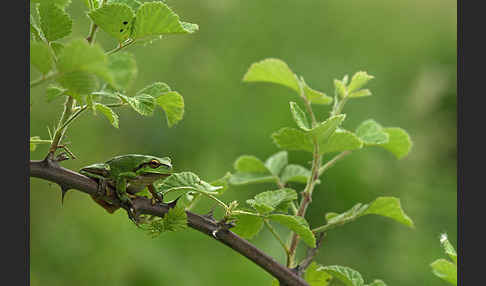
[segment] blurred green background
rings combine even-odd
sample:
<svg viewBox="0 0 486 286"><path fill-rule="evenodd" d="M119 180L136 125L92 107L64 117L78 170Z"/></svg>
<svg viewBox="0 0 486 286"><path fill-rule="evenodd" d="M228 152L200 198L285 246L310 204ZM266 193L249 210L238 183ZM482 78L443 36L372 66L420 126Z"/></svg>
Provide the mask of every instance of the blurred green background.
<svg viewBox="0 0 486 286"><path fill-rule="evenodd" d="M308 220L313 227L323 224L326 211L343 212L358 202L368 202L381 195L400 197L405 210L415 223L416 229L411 230L386 218L369 216L330 232L326 238L316 260L323 265L344 265L360 271L367 282L380 278L390 285L447 285L431 273L429 264L436 259L446 257L439 243L439 235L445 231L455 247L457 241L456 188L456 0L367 1L349 0L306 1L243 1L229 0L181 1L167 0L168 4L186 21L199 24L200 30L192 35L171 36L147 46L135 46L125 49L136 55L139 73L130 94L153 81L164 81L184 96L186 106L184 120L170 130L160 109L151 117L143 117L128 109L120 110L120 129L114 129L102 115L85 114L68 130L67 139L78 158L62 165L76 170L85 165L106 160L116 155L131 153L142 153L172 157L176 170L191 170L210 182L231 170L234 159L241 154L252 154L264 159L278 151L269 135L283 126L294 126L288 107L288 100L298 100L290 89L275 85L242 83L241 79L251 63L270 57L282 59L313 88L332 94L332 80L363 69L376 78L368 84L374 96L349 102L343 111L348 115L343 127L354 130L362 120L373 118L385 126L401 126L411 134L415 145L408 157L398 160L384 150L371 148L355 152L327 172L316 189ZM68 193L62 208L58 186L38 179L30 179L30 265L31 285L141 285L271 285L271 276L234 251L194 230L165 234L153 240L129 222L122 211L109 215L85 194L74 191ZM31 90L30 134L48 138L47 126L54 127L62 109L62 99L46 104L43 84ZM73 36L86 36L89 25L83 1L74 0L67 9L73 17ZM232 187L223 197L224 201L244 200L274 186L255 185L248 187ZM283 252L267 231L262 231L252 242L283 263ZM310 153L289 152L289 162L307 165L310 160ZM107 51L117 44L101 31L96 39ZM48 147L41 146L31 154L31 159L42 159ZM331 107L315 106L318 117L324 119ZM202 202L195 211L203 214L212 205ZM37 71L31 71L31 80L38 77Z"/></svg>

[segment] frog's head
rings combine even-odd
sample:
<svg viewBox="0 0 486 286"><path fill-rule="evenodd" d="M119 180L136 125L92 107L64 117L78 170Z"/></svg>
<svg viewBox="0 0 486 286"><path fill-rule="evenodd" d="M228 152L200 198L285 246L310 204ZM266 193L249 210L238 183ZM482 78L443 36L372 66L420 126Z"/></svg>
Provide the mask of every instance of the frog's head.
<svg viewBox="0 0 486 286"><path fill-rule="evenodd" d="M172 166L170 157L165 157L161 158L152 156L140 156L138 159L139 161L135 170L136 175L167 175L171 174Z"/></svg>

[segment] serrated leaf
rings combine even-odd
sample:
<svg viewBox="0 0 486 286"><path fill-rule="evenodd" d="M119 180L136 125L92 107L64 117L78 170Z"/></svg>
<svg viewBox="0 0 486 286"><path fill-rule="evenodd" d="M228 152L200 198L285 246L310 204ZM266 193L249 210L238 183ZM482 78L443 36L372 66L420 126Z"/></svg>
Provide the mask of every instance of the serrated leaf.
<svg viewBox="0 0 486 286"><path fill-rule="evenodd" d="M306 184L311 175L311 171L302 166L298 165L291 164L286 166L282 173L281 178L281 183L294 182Z"/></svg>
<svg viewBox="0 0 486 286"><path fill-rule="evenodd" d="M251 239L260 232L263 226L263 219L257 216L244 214L237 214L233 216L237 218L236 226L230 229L231 231L240 236L247 239Z"/></svg>
<svg viewBox="0 0 486 286"><path fill-rule="evenodd" d="M325 271L323 271L319 270L320 264L319 266L316 262L312 262L307 269L305 273L304 278L309 284L311 286L326 286L330 284L332 277L330 274Z"/></svg>
<svg viewBox="0 0 486 286"><path fill-rule="evenodd" d="M164 109L169 127L171 127L177 123L183 118L184 112L184 102L183 98L180 94L175 91L171 91L161 95L155 99L155 102Z"/></svg>
<svg viewBox="0 0 486 286"><path fill-rule="evenodd" d="M139 7L140 7L142 3L138 1L134 0L108 0L107 3L107 4L116 3L125 4L129 6L129 7L133 9L133 11L137 11Z"/></svg>
<svg viewBox="0 0 486 286"><path fill-rule="evenodd" d="M155 108L155 100L151 95L145 94L138 94L135 96L131 97L123 95L118 93L119 98L120 97L132 107L135 111L144 116L148 116L152 115Z"/></svg>
<svg viewBox="0 0 486 286"><path fill-rule="evenodd" d="M51 52L48 45L44 42L30 41L30 62L37 70L43 74L47 74L54 66L54 60Z"/></svg>
<svg viewBox="0 0 486 286"><path fill-rule="evenodd" d="M261 183L276 182L278 178L274 177L276 176L263 174L253 173L241 173L237 172L237 173L231 175L230 180L229 178L229 183L233 185L241 185L257 183Z"/></svg>
<svg viewBox="0 0 486 286"><path fill-rule="evenodd" d="M345 114L339 114L341 115L336 115L329 118L323 122L320 123L310 131L311 134L317 137L317 141L320 143L325 142L329 139L340 125L345 118Z"/></svg>
<svg viewBox="0 0 486 286"><path fill-rule="evenodd" d="M115 85L125 90L129 88L134 81L137 75L138 71L135 58L132 54L125 52L119 52L114 54L113 54L108 57L108 67L111 72L113 76Z"/></svg>
<svg viewBox="0 0 486 286"><path fill-rule="evenodd" d="M109 121L115 128L118 128L118 116L112 109L107 106L100 103L93 103L93 105L96 110L101 112Z"/></svg>
<svg viewBox="0 0 486 286"><path fill-rule="evenodd" d="M414 229L414 224L412 220L405 214L401 206L400 199L393 197L379 197L369 204L369 206L363 214L363 215L370 214L374 214L383 216L388 217L406 225Z"/></svg>
<svg viewBox="0 0 486 286"><path fill-rule="evenodd" d="M457 266L451 262L446 260L447 259L438 259L431 263L430 265L432 268L432 272L438 277L454 285L457 285Z"/></svg>
<svg viewBox="0 0 486 286"><path fill-rule="evenodd" d="M139 94L148 94L156 98L170 91L171 91L170 87L166 84L162 82L155 82L143 88L136 93Z"/></svg>
<svg viewBox="0 0 486 286"><path fill-rule="evenodd" d="M298 104L294 102L290 102L290 109L294 120L298 126L300 128L308 132L311 128L305 113L298 105Z"/></svg>
<svg viewBox="0 0 486 286"><path fill-rule="evenodd" d="M328 140L320 144L319 151L321 155L326 153L339 152L349 150L354 150L362 148L363 144L362 140L353 133L349 131L341 129L337 129L329 138Z"/></svg>
<svg viewBox="0 0 486 286"><path fill-rule="evenodd" d="M260 159L254 156L250 155L243 155L239 157L238 157L234 163L234 169L240 172L245 173L269 174L271 173L270 171Z"/></svg>
<svg viewBox="0 0 486 286"><path fill-rule="evenodd" d="M314 234L311 231L307 222L303 217L280 214L272 214L268 216L269 219L279 223L294 231L297 235L298 234L304 243L313 248L317 247L316 246L316 242Z"/></svg>
<svg viewBox="0 0 486 286"><path fill-rule="evenodd" d="M274 154L268 158L265 162L265 167L275 176L279 176L279 175L284 167L288 164L288 155L286 151L281 151L279 152Z"/></svg>
<svg viewBox="0 0 486 286"><path fill-rule="evenodd" d="M395 155L399 159L403 158L409 153L411 149L413 144L408 133L404 129L395 127L383 128L383 131L387 133L389 137L389 142L381 145L380 146L386 149Z"/></svg>
<svg viewBox="0 0 486 286"><path fill-rule="evenodd" d="M331 275L333 278L338 280L344 283L345 285L350 286L364 286L364 281L360 273L346 266L333 265L331 266L322 266L317 269L320 271L324 271Z"/></svg>
<svg viewBox="0 0 486 286"><path fill-rule="evenodd" d="M137 11L134 26L134 30L132 36L134 39L138 39L150 36L171 34L192 33L198 30L198 25L179 21L179 16L172 11L167 5L159 1L154 2L146 2L141 5Z"/></svg>
<svg viewBox="0 0 486 286"><path fill-rule="evenodd" d="M77 71L80 71L97 75L110 84L114 85L113 77L108 67L108 60L102 48L98 44L90 45L85 39L76 39L66 44L59 58L57 66L61 74Z"/></svg>
<svg viewBox="0 0 486 286"><path fill-rule="evenodd" d="M217 190L217 191L219 195L221 195L228 189L229 185L229 181L231 177L231 173L229 172L227 172L223 177L216 180L210 182L210 184L216 187L223 187Z"/></svg>
<svg viewBox="0 0 486 286"><path fill-rule="evenodd" d="M223 188L219 186L214 186L202 180L195 174L191 172L181 172L179 173L174 173L156 185L157 191L158 192L164 193L174 189L189 190L211 194L217 194L217 190Z"/></svg>
<svg viewBox="0 0 486 286"><path fill-rule="evenodd" d="M328 105L332 103L333 99L332 97L328 96L324 93L313 89L308 86L303 79L301 77L301 81L303 84L304 95L307 97L312 104L321 104Z"/></svg>
<svg viewBox="0 0 486 286"><path fill-rule="evenodd" d="M384 144L389 141L389 135L383 130L382 126L372 119L367 120L362 122L358 127L354 133L363 141L365 145L371 145Z"/></svg>
<svg viewBox="0 0 486 286"><path fill-rule="evenodd" d="M148 223L142 224L142 228L146 230L152 237L156 237L165 232L174 231L179 231L183 230L187 228L187 215L185 209L183 205L178 202L175 207L169 209L167 213L162 218L156 217Z"/></svg>
<svg viewBox="0 0 486 286"><path fill-rule="evenodd" d="M38 10L40 18L40 26L42 30L43 34L48 41L54 41L62 38L70 34L72 29L72 21L69 15L62 8L51 1L47 2L43 2L39 5Z"/></svg>
<svg viewBox="0 0 486 286"><path fill-rule="evenodd" d="M278 147L282 149L291 151L292 150L299 150L313 153L313 146L312 137L307 133L303 131L293 128L285 127L272 134L273 141Z"/></svg>
<svg viewBox="0 0 486 286"><path fill-rule="evenodd" d="M374 78L374 76L369 75L365 72L363 71L359 71L354 74L349 85L348 86L348 92L351 93L359 89L364 86L367 82Z"/></svg>
<svg viewBox="0 0 486 286"><path fill-rule="evenodd" d="M253 63L249 68L243 78L243 82L267 82L274 83L286 86L292 89L300 94L299 82L296 75L292 71L285 62L279 59L273 58L268 58L259 62Z"/></svg>
<svg viewBox="0 0 486 286"><path fill-rule="evenodd" d="M457 264L457 254L454 248L450 242L449 241L446 234L442 234L440 238L440 242L444 250L448 256L452 259L455 264Z"/></svg>
<svg viewBox="0 0 486 286"><path fill-rule="evenodd" d="M347 97L352 98L357 98L364 97L372 95L371 91L368 89L362 89L360 90L359 90L348 95L350 96Z"/></svg>
<svg viewBox="0 0 486 286"><path fill-rule="evenodd" d="M64 44L57 42L51 42L50 45L53 50L55 55L58 57L62 52L64 48Z"/></svg>
<svg viewBox="0 0 486 286"><path fill-rule="evenodd" d="M64 9L65 7L71 3L71 0L30 0L31 3L41 3L48 4L50 3L55 4Z"/></svg>
<svg viewBox="0 0 486 286"><path fill-rule="evenodd" d="M46 99L48 103L49 103L61 96L66 92L66 89L53 85L49 85L46 90Z"/></svg>
<svg viewBox="0 0 486 286"><path fill-rule="evenodd" d="M274 211L276 207L283 203L295 200L297 199L297 194L295 190L287 188L282 189L263 192L258 194L252 199L247 201L247 203L260 213L265 214Z"/></svg>
<svg viewBox="0 0 486 286"><path fill-rule="evenodd" d="M30 26L30 39L34 41L43 41L42 37L43 39L42 33L40 29L35 22L35 20L31 13L29 22Z"/></svg>
<svg viewBox="0 0 486 286"><path fill-rule="evenodd" d="M132 32L132 27L135 16L134 10L126 4L122 3L112 3L110 4L106 4L99 8L91 11L87 14L92 20L96 24L103 30L111 36L115 38L120 42L122 42L129 38Z"/></svg>
<svg viewBox="0 0 486 286"><path fill-rule="evenodd" d="M73 71L62 74L57 80L61 86L69 90L70 93L73 93L73 96L76 96L88 94L98 89L99 83L95 75L91 73L83 71Z"/></svg>
<svg viewBox="0 0 486 286"><path fill-rule="evenodd" d="M386 283L385 285L384 281L377 279L375 279L372 283L367 285L368 286L386 286Z"/></svg>

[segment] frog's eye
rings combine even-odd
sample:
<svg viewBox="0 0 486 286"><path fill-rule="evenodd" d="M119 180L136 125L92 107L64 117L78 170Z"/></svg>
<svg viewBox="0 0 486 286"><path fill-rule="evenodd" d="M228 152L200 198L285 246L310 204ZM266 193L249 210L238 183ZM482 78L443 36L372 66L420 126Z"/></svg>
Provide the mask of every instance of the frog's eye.
<svg viewBox="0 0 486 286"><path fill-rule="evenodd" d="M155 168L159 167L161 164L160 162L154 159L149 162L150 167Z"/></svg>

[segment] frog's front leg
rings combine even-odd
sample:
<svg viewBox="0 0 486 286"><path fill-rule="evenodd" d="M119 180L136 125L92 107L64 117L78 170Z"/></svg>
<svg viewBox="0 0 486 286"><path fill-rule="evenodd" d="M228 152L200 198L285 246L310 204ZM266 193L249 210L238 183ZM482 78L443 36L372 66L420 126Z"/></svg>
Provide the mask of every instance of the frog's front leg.
<svg viewBox="0 0 486 286"><path fill-rule="evenodd" d="M152 205L153 205L157 202L159 203L163 203L163 196L162 194L157 192L154 185L153 184L149 184L147 187L149 191L152 195Z"/></svg>
<svg viewBox="0 0 486 286"><path fill-rule="evenodd" d="M130 219L136 222L135 216L132 205L132 202L126 190L128 184L128 180L137 178L137 174L133 172L126 172L119 174L119 175L116 180L116 189L115 187L116 194L118 198L126 208L127 208Z"/></svg>

